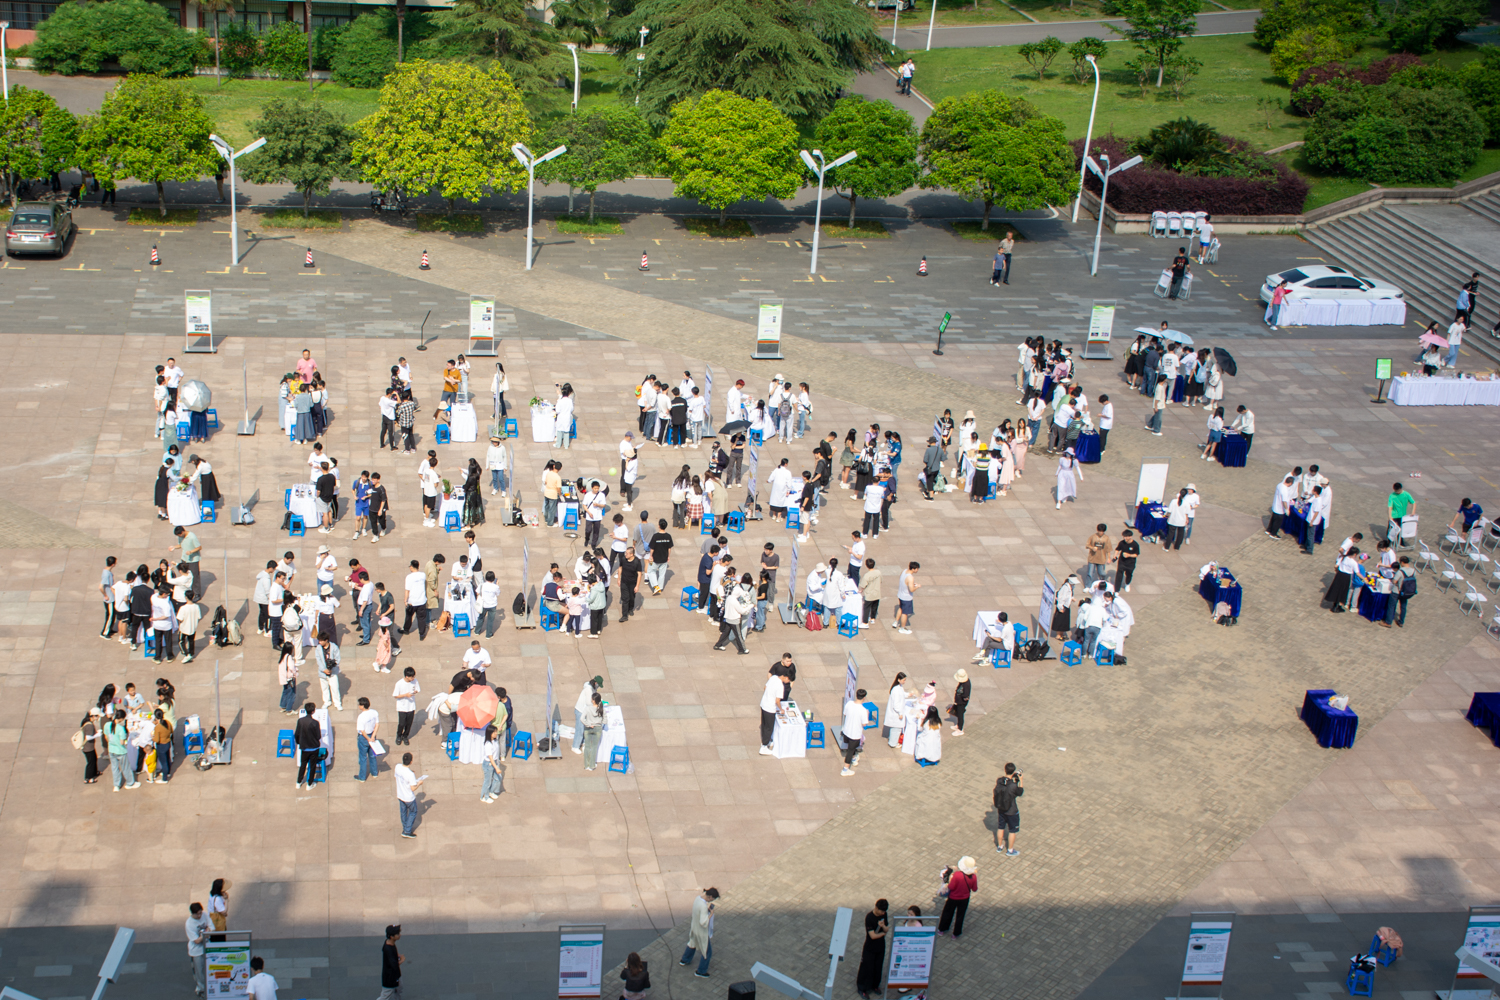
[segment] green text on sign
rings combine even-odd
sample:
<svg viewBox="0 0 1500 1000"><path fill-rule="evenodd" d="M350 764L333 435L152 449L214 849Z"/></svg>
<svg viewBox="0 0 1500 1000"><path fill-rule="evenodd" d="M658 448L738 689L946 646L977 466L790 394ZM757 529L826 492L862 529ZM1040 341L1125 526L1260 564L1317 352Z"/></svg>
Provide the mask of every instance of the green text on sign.
<svg viewBox="0 0 1500 1000"><path fill-rule="evenodd" d="M941 321L939 327L939 333L945 333L951 319L951 313L945 312L944 316Z"/></svg>
<svg viewBox="0 0 1500 1000"><path fill-rule="evenodd" d="M1392 378L1392 359L1388 358L1380 358L1376 360L1376 376L1377 380L1386 380Z"/></svg>

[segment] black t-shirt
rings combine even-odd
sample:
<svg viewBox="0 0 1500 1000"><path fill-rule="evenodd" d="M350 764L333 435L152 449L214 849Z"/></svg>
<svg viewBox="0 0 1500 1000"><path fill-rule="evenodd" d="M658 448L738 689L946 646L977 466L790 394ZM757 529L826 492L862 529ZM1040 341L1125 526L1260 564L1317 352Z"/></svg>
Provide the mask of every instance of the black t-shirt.
<svg viewBox="0 0 1500 1000"><path fill-rule="evenodd" d="M1139 555L1140 551L1140 545L1133 539L1124 539L1116 546L1116 550L1119 555L1119 559L1124 562L1134 562Z"/></svg>
<svg viewBox="0 0 1500 1000"><path fill-rule="evenodd" d="M678 397L672 401L670 408L670 423L673 425L682 426L687 423L687 403L685 399Z"/></svg>
<svg viewBox="0 0 1500 1000"><path fill-rule="evenodd" d="M373 488L370 493L368 498L369 504L369 509L372 514L381 513L386 509L388 501L386 490L384 486L380 485Z"/></svg>
<svg viewBox="0 0 1500 1000"><path fill-rule="evenodd" d="M331 473L325 473L318 478L316 483L317 495L324 503L331 503L334 498L338 479Z"/></svg>
<svg viewBox="0 0 1500 1000"><path fill-rule="evenodd" d="M655 532L648 543L653 562L659 564L668 562L669 551L673 544L672 536L665 532Z"/></svg>
<svg viewBox="0 0 1500 1000"><path fill-rule="evenodd" d="M382 987L387 988L393 988L399 986L401 974L400 965L397 949L394 944L387 943L382 946Z"/></svg>
<svg viewBox="0 0 1500 1000"><path fill-rule="evenodd" d="M450 683L455 693L460 693L467 690L474 685L475 682L467 669L459 672L454 675Z"/></svg>
<svg viewBox="0 0 1500 1000"><path fill-rule="evenodd" d="M826 456L819 459L814 470L813 482L817 485L823 487L827 487L831 477L831 465L829 460Z"/></svg>
<svg viewBox="0 0 1500 1000"><path fill-rule="evenodd" d="M769 600L769 596L770 580L760 580L757 586L756 594L757 600Z"/></svg>
<svg viewBox="0 0 1500 1000"><path fill-rule="evenodd" d="M149 616L151 612L151 599L153 592L152 588L142 584L138 584L130 590L130 610L133 615Z"/></svg>
<svg viewBox="0 0 1500 1000"><path fill-rule="evenodd" d="M826 439L818 444L815 449L822 455L825 460L831 461L833 452L830 444Z"/></svg>
<svg viewBox="0 0 1500 1000"><path fill-rule="evenodd" d="M866 934L865 939L866 946L871 945L883 948L884 939L871 939L869 934L880 932L883 918L874 911L869 911L864 918L864 926Z"/></svg>
<svg viewBox="0 0 1500 1000"><path fill-rule="evenodd" d="M620 571L620 584L622 592L633 591L643 570L642 563L638 556L634 558L622 558L619 563Z"/></svg>
<svg viewBox="0 0 1500 1000"><path fill-rule="evenodd" d="M1173 260L1171 268L1174 277L1181 277L1184 273L1188 264L1186 256L1178 254Z"/></svg>

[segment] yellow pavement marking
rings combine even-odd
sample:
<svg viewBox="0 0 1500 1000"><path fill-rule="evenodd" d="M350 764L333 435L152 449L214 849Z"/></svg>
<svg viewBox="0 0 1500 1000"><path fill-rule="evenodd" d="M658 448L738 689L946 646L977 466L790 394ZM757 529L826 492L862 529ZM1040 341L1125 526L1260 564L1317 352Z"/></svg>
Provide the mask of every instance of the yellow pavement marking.
<svg viewBox="0 0 1500 1000"><path fill-rule="evenodd" d="M212 234L217 235L233 235L233 231L212 231ZM247 236L251 236L251 234L247 232Z"/></svg>
<svg viewBox="0 0 1500 1000"><path fill-rule="evenodd" d="M766 242L770 244L779 244L785 247L790 248L790 242L788 241L767 240ZM798 241L799 243L802 241Z"/></svg>
<svg viewBox="0 0 1500 1000"><path fill-rule="evenodd" d="M893 283L893 278L890 276L888 276L884 279L873 279L874 283Z"/></svg>
<svg viewBox="0 0 1500 1000"><path fill-rule="evenodd" d="M591 246L594 245L597 240L609 240L610 238L606 237L588 236L584 236L590 242Z"/></svg>
<svg viewBox="0 0 1500 1000"><path fill-rule="evenodd" d="M184 231L171 231L162 229L164 230L141 230L141 232L148 233L155 233L162 237L169 234L180 234Z"/></svg>
<svg viewBox="0 0 1500 1000"><path fill-rule="evenodd" d="M226 274L230 273L230 268L226 266L223 270L215 270L205 271L206 274Z"/></svg>
<svg viewBox="0 0 1500 1000"><path fill-rule="evenodd" d="M1299 257L1295 260L1302 260L1315 261L1326 262L1325 258L1319 257Z"/></svg>
<svg viewBox="0 0 1500 1000"><path fill-rule="evenodd" d="M297 272L300 276L323 276L320 266L312 271L304 270ZM249 272L247 269L246 273L265 273L263 272Z"/></svg>
<svg viewBox="0 0 1500 1000"><path fill-rule="evenodd" d="M0 269L19 269L23 270L27 268L20 266L13 263L7 259L0 263Z"/></svg>
<svg viewBox="0 0 1500 1000"><path fill-rule="evenodd" d="M662 242L660 239L653 239L653 241L656 245L660 246Z"/></svg>
<svg viewBox="0 0 1500 1000"><path fill-rule="evenodd" d="M60 270L67 271L97 271L102 270L97 268L86 268L81 262L77 267L69 268L60 268Z"/></svg>
<svg viewBox="0 0 1500 1000"><path fill-rule="evenodd" d="M804 279L794 279L794 283L813 283L814 279L812 275L810 275Z"/></svg>
<svg viewBox="0 0 1500 1000"><path fill-rule="evenodd" d="M113 229L100 227L99 228L87 227L79 227L79 230L87 232L91 235L93 235L101 231L114 231Z"/></svg>
<svg viewBox="0 0 1500 1000"><path fill-rule="evenodd" d="M249 269L247 265L243 269L243 274L258 275L262 275L267 272L254 272Z"/></svg>
<svg viewBox="0 0 1500 1000"><path fill-rule="evenodd" d="M824 274L818 274L817 276L822 282L829 283L838 283L838 279L828 279Z"/></svg>

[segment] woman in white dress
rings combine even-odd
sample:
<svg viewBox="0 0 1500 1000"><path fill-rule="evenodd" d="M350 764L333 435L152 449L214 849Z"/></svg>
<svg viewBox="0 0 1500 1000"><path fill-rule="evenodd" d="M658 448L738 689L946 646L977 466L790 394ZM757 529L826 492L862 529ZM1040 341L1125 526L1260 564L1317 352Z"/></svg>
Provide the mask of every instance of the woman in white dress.
<svg viewBox="0 0 1500 1000"><path fill-rule="evenodd" d="M997 447L992 449L992 461L998 464L998 471L992 471L992 475L996 476L999 497L1005 497L1015 478L1015 456L1008 441L1003 436Z"/></svg>
<svg viewBox="0 0 1500 1000"><path fill-rule="evenodd" d="M1076 483L1084 478L1080 467L1076 460L1074 449L1069 448L1059 459L1056 474L1056 503L1055 508L1060 510L1063 502L1076 499L1077 494Z"/></svg>
<svg viewBox="0 0 1500 1000"><path fill-rule="evenodd" d="M938 764L941 760L942 718L935 706L930 706L918 728L916 740L915 755L916 759L921 766L930 766Z"/></svg>
<svg viewBox="0 0 1500 1000"><path fill-rule="evenodd" d="M1221 368L1215 363L1211 361L1204 363L1209 367L1205 379L1203 396L1205 409L1211 410L1218 406L1223 396L1223 378Z"/></svg>
<svg viewBox="0 0 1500 1000"><path fill-rule="evenodd" d="M898 672L889 691L882 723L887 731L888 746L896 748L905 725L905 709L909 696L903 685L908 676L903 672Z"/></svg>

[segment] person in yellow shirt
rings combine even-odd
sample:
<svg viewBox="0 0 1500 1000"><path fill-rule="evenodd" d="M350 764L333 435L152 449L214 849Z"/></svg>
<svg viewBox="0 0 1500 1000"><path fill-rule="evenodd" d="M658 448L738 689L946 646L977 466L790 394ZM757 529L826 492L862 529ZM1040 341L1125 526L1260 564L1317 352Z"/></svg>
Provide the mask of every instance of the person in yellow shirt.
<svg viewBox="0 0 1500 1000"><path fill-rule="evenodd" d="M457 366L454 359L448 359L443 372L443 390L440 398L442 403L450 405L456 401L457 394L462 384L462 372Z"/></svg>
<svg viewBox="0 0 1500 1000"><path fill-rule="evenodd" d="M560 464L554 461L549 461L545 468L542 480L542 488L544 503L544 523L548 526L554 526L557 522L557 514L559 501L561 496L562 480L560 474Z"/></svg>

